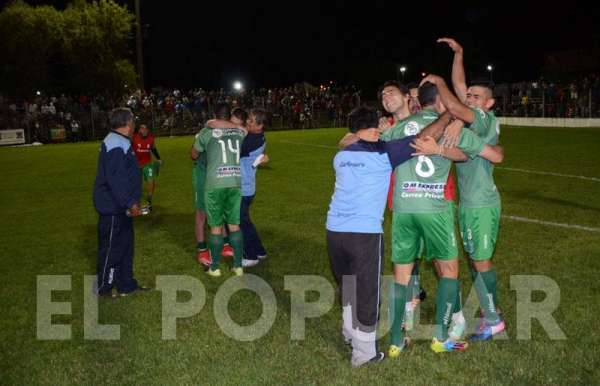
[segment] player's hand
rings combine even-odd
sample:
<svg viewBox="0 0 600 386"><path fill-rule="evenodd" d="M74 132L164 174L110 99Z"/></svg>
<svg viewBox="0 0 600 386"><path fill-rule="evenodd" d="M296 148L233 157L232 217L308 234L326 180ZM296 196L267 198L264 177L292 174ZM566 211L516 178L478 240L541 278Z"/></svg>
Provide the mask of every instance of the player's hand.
<svg viewBox="0 0 600 386"><path fill-rule="evenodd" d="M263 154L263 156L261 160L260 164L265 164L269 162L269 158L267 154Z"/></svg>
<svg viewBox="0 0 600 386"><path fill-rule="evenodd" d="M129 209L129 213L130 217L136 217L142 215L142 211L140 206L139 203L136 203L132 205L133 206Z"/></svg>
<svg viewBox="0 0 600 386"><path fill-rule="evenodd" d="M461 54L463 53L463 49L461 45L455 40L451 38L444 37L437 40L438 43L445 43L452 49L454 53Z"/></svg>
<svg viewBox="0 0 600 386"><path fill-rule="evenodd" d="M192 160L196 160L199 156L199 152L193 147L191 149L190 156Z"/></svg>
<svg viewBox="0 0 600 386"><path fill-rule="evenodd" d="M343 149L357 142L359 139L358 135L353 133L348 133L340 140L339 145L340 149Z"/></svg>
<svg viewBox="0 0 600 386"><path fill-rule="evenodd" d="M430 136L427 136L423 138L416 138L413 143L409 144L417 151L411 154L414 156L429 155L438 155L440 152L440 145L438 145L434 138Z"/></svg>
<svg viewBox="0 0 600 386"><path fill-rule="evenodd" d="M456 147L459 141L460 135L462 131L462 126L452 125L448 125L445 129L442 145L447 148Z"/></svg>
<svg viewBox="0 0 600 386"><path fill-rule="evenodd" d="M420 83L420 85L421 87L424 83L429 82L435 85L437 85L441 83L439 82L444 82L443 78L442 78L439 76L433 74L429 74L431 75L427 75L425 78L424 77Z"/></svg>
<svg viewBox="0 0 600 386"><path fill-rule="evenodd" d="M387 130L392 127L392 126L389 121L389 119L385 117L381 117L379 120L378 130L379 128L380 132L383 132Z"/></svg>

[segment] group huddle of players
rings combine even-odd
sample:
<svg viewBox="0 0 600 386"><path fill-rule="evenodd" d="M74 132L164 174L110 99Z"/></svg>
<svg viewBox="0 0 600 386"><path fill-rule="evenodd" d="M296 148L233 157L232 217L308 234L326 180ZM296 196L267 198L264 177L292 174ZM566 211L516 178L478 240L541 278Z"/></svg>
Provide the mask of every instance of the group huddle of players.
<svg viewBox="0 0 600 386"><path fill-rule="evenodd" d="M191 151L191 157L194 162L192 172L192 181L196 214L197 261L205 267L208 275L217 277L222 275L219 267L220 257L233 257L232 272L236 275L243 275L243 267L253 266L266 257L266 252L255 228L250 219L249 208L255 193L255 175L257 166L268 161L268 157L264 152L266 144L263 132L269 121L268 114L263 109L254 109L248 114L244 109L236 108L232 112L227 104L218 104L215 111L216 119L209 120L206 125L196 136ZM146 194L147 208L151 211L156 177L162 162L154 143L154 138L145 125L141 125L138 131L133 138L133 147L143 176ZM210 231L207 244L204 236L205 222L209 225ZM158 161L152 162L151 152Z"/></svg>
<svg viewBox="0 0 600 386"><path fill-rule="evenodd" d="M340 151L334 160L336 172L336 186L327 218L328 250L334 275L342 290L343 322L342 330L344 338L353 347L352 364L358 366L383 359L386 355L376 349L375 334L378 319L380 270L366 270L365 266L381 266L381 221L386 199L380 195L389 186L389 204L392 211L392 258L395 280L389 306L391 318L390 344L387 356L397 359L410 343L407 332L413 328L415 308L420 299L418 262L421 257L432 262L439 279L436 294L436 330L431 345L433 352L463 352L469 345L464 339L466 322L463 314L460 293L458 252L455 228L455 212L459 217L460 233L481 309L481 322L470 337L471 341L486 340L505 330L505 323L498 309L497 276L491 260L495 247L499 228L501 207L500 197L493 179L494 164L503 161L503 150L498 144L499 124L492 110L494 103L491 83L485 81L466 84L462 48L454 39L443 38L437 42L447 44L454 52L452 75L453 94L440 76L428 75L413 90L395 81L386 82L378 93L383 108L391 117L377 118L376 112L364 108L353 111L349 116L350 132L340 142ZM357 276L356 282L351 290L355 295L344 294L347 284L343 280L344 275ZM459 207L455 207L454 177L450 170L454 164L458 179ZM381 171L385 178L376 181ZM369 224L369 219L379 219Z"/></svg>

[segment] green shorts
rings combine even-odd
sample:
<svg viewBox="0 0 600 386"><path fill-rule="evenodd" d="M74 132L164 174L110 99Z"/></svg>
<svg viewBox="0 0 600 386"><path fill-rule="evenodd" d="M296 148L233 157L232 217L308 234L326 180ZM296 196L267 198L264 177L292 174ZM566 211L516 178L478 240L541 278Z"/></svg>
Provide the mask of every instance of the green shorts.
<svg viewBox="0 0 600 386"><path fill-rule="evenodd" d="M241 193L241 188L221 188L208 191L205 192L206 211L208 219L208 223L210 227L218 227L224 224L240 225L240 219Z"/></svg>
<svg viewBox="0 0 600 386"><path fill-rule="evenodd" d="M455 233L454 213L452 207L447 210L439 213L409 213L393 212L392 229L392 262L396 264L407 264L413 262L420 254L424 246L424 256L426 260L438 259L441 260L451 260L457 258L458 254L457 243Z"/></svg>
<svg viewBox="0 0 600 386"><path fill-rule="evenodd" d="M148 182L154 180L159 174L159 163L157 162L151 162L147 164L142 168L142 173L144 182Z"/></svg>
<svg viewBox="0 0 600 386"><path fill-rule="evenodd" d="M205 190L206 170L200 167L194 166L192 170L192 184L194 200L194 207L198 210L206 212L205 194Z"/></svg>
<svg viewBox="0 0 600 386"><path fill-rule="evenodd" d="M500 204L499 206L480 208L465 208L460 205L459 212L459 220L464 249L473 260L480 261L490 259L494 251L499 229L501 209Z"/></svg>

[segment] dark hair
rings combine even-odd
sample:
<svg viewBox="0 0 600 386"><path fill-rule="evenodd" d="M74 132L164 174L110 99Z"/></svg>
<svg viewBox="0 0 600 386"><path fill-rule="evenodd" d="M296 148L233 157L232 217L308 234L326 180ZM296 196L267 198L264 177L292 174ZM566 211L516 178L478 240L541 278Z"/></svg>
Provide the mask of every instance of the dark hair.
<svg viewBox="0 0 600 386"><path fill-rule="evenodd" d="M469 84L469 88L470 87L476 86L485 88L489 90L491 95L493 96L494 84L493 82L484 78L476 78Z"/></svg>
<svg viewBox="0 0 600 386"><path fill-rule="evenodd" d="M419 102L423 107L427 106L432 105L436 102L436 98L438 94L438 90L436 85L430 82L426 82L418 88L418 96Z"/></svg>
<svg viewBox="0 0 600 386"><path fill-rule="evenodd" d="M348 116L349 126L350 132L355 133L362 129L374 128L378 127L379 118L376 110L369 107L358 107L351 111Z"/></svg>
<svg viewBox="0 0 600 386"><path fill-rule="evenodd" d="M406 85L406 86L408 90L415 88L419 88L419 84L416 82L411 82Z"/></svg>
<svg viewBox="0 0 600 386"><path fill-rule="evenodd" d="M243 124L245 125L248 118L248 114L244 109L237 107L239 108L234 108L231 113L231 116L235 117L242 121Z"/></svg>
<svg viewBox="0 0 600 386"><path fill-rule="evenodd" d="M230 120L231 116L231 109L228 103L218 103L215 108L215 117L218 119L226 120Z"/></svg>
<svg viewBox="0 0 600 386"><path fill-rule="evenodd" d="M401 93L405 95L409 93L409 88L405 85L397 81L393 80L387 80L378 90L378 95L377 93L378 100L382 101L381 100L381 95L383 91L386 87L394 87L398 89Z"/></svg>
<svg viewBox="0 0 600 386"><path fill-rule="evenodd" d="M271 118L269 113L265 110L261 108L255 108L251 110L251 114L254 115L256 124L259 125L263 125L263 129L265 129L271 125Z"/></svg>
<svg viewBox="0 0 600 386"><path fill-rule="evenodd" d="M117 108L112 110L110 114L110 125L112 129L117 129L126 126L129 122L134 121L134 115L131 110L132 109L126 108Z"/></svg>

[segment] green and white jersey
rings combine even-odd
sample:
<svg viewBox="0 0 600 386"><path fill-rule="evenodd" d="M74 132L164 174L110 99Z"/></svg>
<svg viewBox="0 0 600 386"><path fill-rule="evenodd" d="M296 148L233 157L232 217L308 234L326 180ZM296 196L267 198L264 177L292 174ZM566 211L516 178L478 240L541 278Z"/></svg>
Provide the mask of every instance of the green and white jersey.
<svg viewBox="0 0 600 386"><path fill-rule="evenodd" d="M393 126L381 134L380 139L387 142L393 140L401 139L407 136L415 135L425 127L434 122L438 118L438 114L433 110L429 109L425 109L421 111L395 123Z"/></svg>
<svg viewBox="0 0 600 386"><path fill-rule="evenodd" d="M203 128L200 132L195 140L194 147L197 151L206 153L206 168L207 172L205 189L209 190L234 187L241 187L241 179L240 162L241 146L246 132L238 128L218 129Z"/></svg>
<svg viewBox="0 0 600 386"><path fill-rule="evenodd" d="M488 207L500 205L500 197L495 184L493 176L494 164L481 157L476 157L463 162L456 163L460 196L460 205L464 207L473 208ZM486 112L480 109L473 109L475 120L470 124L469 129L479 136L486 143L492 145L497 145L500 131L499 123L495 116L492 112Z"/></svg>
<svg viewBox="0 0 600 386"><path fill-rule="evenodd" d="M418 156L398 166L395 170L396 184L394 188L393 205L393 212L414 213L438 213L447 210L449 204L444 197L444 191L452 161L440 156ZM402 125L394 128L394 132L389 136L395 139L418 134L421 130L435 121L438 117L437 111L426 109L407 118ZM484 144L482 140L472 132L468 130L463 130L459 142L458 147L470 157L475 157L482 151Z"/></svg>

